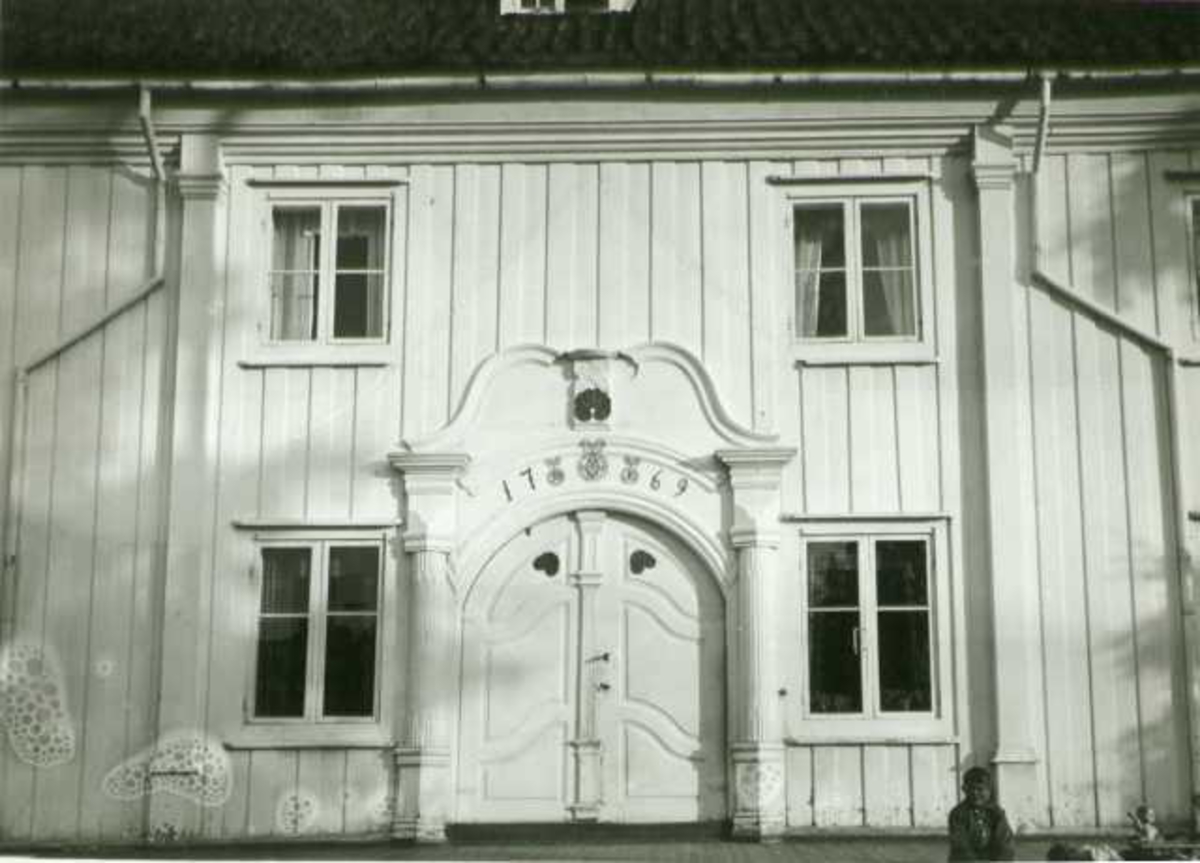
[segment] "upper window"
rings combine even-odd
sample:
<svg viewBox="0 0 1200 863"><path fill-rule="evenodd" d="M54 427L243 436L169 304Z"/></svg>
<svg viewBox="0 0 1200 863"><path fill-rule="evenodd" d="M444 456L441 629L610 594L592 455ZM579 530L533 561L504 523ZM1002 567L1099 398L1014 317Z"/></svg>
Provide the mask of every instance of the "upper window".
<svg viewBox="0 0 1200 863"><path fill-rule="evenodd" d="M261 547L260 591L250 717L260 721L336 721L376 719L379 709L377 665L380 648L381 546L378 541L328 541L267 543Z"/></svg>
<svg viewBox="0 0 1200 863"><path fill-rule="evenodd" d="M917 335L917 306L912 204L908 201L876 201L850 200L796 205L794 219L797 314L800 336L805 339L863 340L868 339L914 339Z"/></svg>
<svg viewBox="0 0 1200 863"><path fill-rule="evenodd" d="M933 357L933 335L927 319L932 300L927 230L928 194L923 185L885 182L871 185L870 194L857 194L861 184L795 190L790 195L792 242L792 331L800 359L922 359Z"/></svg>
<svg viewBox="0 0 1200 863"><path fill-rule="evenodd" d="M267 279L269 291L269 318L267 324L267 340L272 343L380 342L386 336L389 206L381 201L273 201L271 209L271 246Z"/></svg>
<svg viewBox="0 0 1200 863"><path fill-rule="evenodd" d="M945 561L940 529L933 525L903 524L823 525L806 533L802 542L802 580L803 688L801 720L807 723L807 733L856 736L904 733L944 733L948 727L946 708L949 683L948 653L947 574L937 569Z"/></svg>

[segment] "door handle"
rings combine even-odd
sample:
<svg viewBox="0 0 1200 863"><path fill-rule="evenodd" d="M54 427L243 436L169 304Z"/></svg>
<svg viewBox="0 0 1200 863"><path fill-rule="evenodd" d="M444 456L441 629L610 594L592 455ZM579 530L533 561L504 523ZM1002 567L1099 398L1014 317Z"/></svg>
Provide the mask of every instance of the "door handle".
<svg viewBox="0 0 1200 863"><path fill-rule="evenodd" d="M611 685L606 682L602 682L597 685L597 689L602 692L606 692L611 690Z"/></svg>
<svg viewBox="0 0 1200 863"><path fill-rule="evenodd" d="M609 650L591 657L586 661L590 662L594 662L598 661L609 662L611 658Z"/></svg>

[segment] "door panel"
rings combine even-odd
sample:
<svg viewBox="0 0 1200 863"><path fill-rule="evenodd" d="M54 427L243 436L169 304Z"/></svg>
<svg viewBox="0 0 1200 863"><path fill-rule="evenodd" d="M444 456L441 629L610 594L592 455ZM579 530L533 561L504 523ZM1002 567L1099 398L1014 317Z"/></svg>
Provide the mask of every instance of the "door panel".
<svg viewBox="0 0 1200 863"><path fill-rule="evenodd" d="M459 754L459 816L464 821L560 820L568 802L569 776L567 745L574 723L575 651L577 636L574 591L566 586L565 571L573 546L568 522L561 520L538 526L512 540L489 564L468 600L464 620L462 700L462 730ZM542 558L552 554L559 563Z"/></svg>
<svg viewBox="0 0 1200 863"><path fill-rule="evenodd" d="M585 802L582 753L599 744L601 820L655 822L708 820L725 817L724 746L724 610L721 595L692 553L675 539L632 519L609 515L600 527L598 560L583 561L575 523L568 516L548 521L518 536L493 559L472 589L464 611L462 723L459 756L459 821L561 821L590 808L571 805ZM551 576L548 555L556 556L559 569Z"/></svg>
<svg viewBox="0 0 1200 863"><path fill-rule="evenodd" d="M724 682L723 599L695 556L681 543L632 519L612 515L606 522L605 571L609 578L598 602L598 628L618 638L613 673L615 686L598 701L598 727L605 753L606 788L611 790L605 815L613 820L655 822L710 820L725 817L724 756Z"/></svg>

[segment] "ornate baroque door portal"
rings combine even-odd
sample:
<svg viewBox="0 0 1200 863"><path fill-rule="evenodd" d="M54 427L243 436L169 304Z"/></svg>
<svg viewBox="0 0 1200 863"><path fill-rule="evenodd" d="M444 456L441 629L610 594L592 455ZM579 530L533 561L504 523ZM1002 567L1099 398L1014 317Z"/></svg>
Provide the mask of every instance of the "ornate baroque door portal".
<svg viewBox="0 0 1200 863"><path fill-rule="evenodd" d="M601 511L585 511L544 521L513 538L487 565L466 601L463 629L462 704L458 758L458 820L482 822L587 820L661 822L715 820L726 816L724 697L724 608L720 592L695 556L678 540L642 522Z"/></svg>
<svg viewBox="0 0 1200 863"><path fill-rule="evenodd" d="M776 837L784 831L784 750L778 656L779 520L782 469L795 453L771 433L747 428L730 418L700 360L676 346L653 342L618 352L518 346L492 356L475 371L451 421L426 437L404 440L388 459L403 475L404 570L409 580L404 708L397 727L395 837L443 842L447 823L581 820L665 822L730 818L735 837Z"/></svg>

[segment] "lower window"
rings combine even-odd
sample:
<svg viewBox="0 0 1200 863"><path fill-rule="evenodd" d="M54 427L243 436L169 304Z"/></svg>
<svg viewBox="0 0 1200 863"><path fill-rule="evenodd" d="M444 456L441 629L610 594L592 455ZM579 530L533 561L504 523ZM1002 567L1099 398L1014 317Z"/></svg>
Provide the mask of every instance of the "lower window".
<svg viewBox="0 0 1200 863"><path fill-rule="evenodd" d="M932 715L936 702L936 633L934 615L934 560L932 535L850 535L806 536L803 549L805 569L805 626L807 637L807 714L812 717L913 718Z"/></svg>
<svg viewBox="0 0 1200 863"><path fill-rule="evenodd" d="M270 543L260 546L260 589L250 717L259 720L334 720L374 719L378 712L378 671L382 550L380 542L323 540Z"/></svg>

